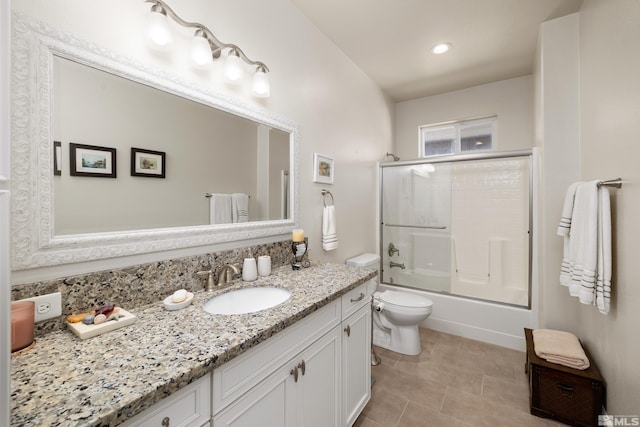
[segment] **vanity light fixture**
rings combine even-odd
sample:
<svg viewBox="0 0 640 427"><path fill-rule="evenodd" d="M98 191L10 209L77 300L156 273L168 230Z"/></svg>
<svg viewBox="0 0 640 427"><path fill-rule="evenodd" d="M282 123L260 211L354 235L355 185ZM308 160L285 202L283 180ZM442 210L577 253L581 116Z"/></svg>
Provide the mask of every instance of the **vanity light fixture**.
<svg viewBox="0 0 640 427"><path fill-rule="evenodd" d="M257 97L265 98L270 96L270 86L268 76L269 69L263 62L250 60L246 55L237 45L220 42L207 27L200 23L188 22L179 17L163 0L145 0L145 2L153 3L148 20L148 36L158 46L166 46L171 40L171 35L168 23L168 17L183 27L195 29L194 37L192 42L190 51L192 59L198 66L207 66L222 55L223 50L227 52L224 62L224 75L230 83L236 84L241 82L245 74L245 63L251 66L256 66L252 81L252 94Z"/></svg>
<svg viewBox="0 0 640 427"><path fill-rule="evenodd" d="M432 48L432 53L439 55L447 52L451 49L452 45L453 44L446 42L448 43L442 43L438 44Z"/></svg>

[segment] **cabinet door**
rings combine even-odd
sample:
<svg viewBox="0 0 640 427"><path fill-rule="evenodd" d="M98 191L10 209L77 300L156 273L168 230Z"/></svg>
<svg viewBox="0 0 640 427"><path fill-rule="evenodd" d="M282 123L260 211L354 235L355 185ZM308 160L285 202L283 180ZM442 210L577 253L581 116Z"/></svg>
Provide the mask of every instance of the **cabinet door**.
<svg viewBox="0 0 640 427"><path fill-rule="evenodd" d="M295 427L295 384L293 376L294 364L290 362L276 371L214 417L213 427L247 427L262 426Z"/></svg>
<svg viewBox="0 0 640 427"><path fill-rule="evenodd" d="M343 321L342 348L342 364L343 370L342 375L344 394L343 406L344 426L351 426L355 421L369 400L371 393L371 315L370 305L366 305Z"/></svg>
<svg viewBox="0 0 640 427"><path fill-rule="evenodd" d="M333 329L301 353L298 362L299 375L297 384L296 395L299 399L297 403L297 425L307 427L337 427L341 425L341 407L342 385L340 378L341 368L341 346L340 325L336 325Z"/></svg>
<svg viewBox="0 0 640 427"><path fill-rule="evenodd" d="M137 416L125 422L122 426L131 427L157 427L161 426L178 427L199 427L209 424L211 411L210 406L211 397L210 393L211 387L211 376L207 375L192 384L166 398Z"/></svg>

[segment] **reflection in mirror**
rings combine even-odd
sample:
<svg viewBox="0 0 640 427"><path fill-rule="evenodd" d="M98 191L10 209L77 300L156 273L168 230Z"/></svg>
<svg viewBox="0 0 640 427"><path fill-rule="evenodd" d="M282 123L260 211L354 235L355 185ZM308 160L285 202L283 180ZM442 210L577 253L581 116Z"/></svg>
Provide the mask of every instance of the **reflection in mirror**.
<svg viewBox="0 0 640 427"><path fill-rule="evenodd" d="M288 174L290 166L290 134L255 122L71 60L53 55L53 139L62 143L62 175L53 177L54 234L58 235L201 225L249 221L289 219ZM116 179L110 179L100 175L72 176L70 172L77 166L70 163L70 144L80 144L116 149ZM131 153L133 148L164 153L162 157ZM162 161L166 171L163 179L158 173ZM135 167L144 173L132 176Z"/></svg>
<svg viewBox="0 0 640 427"><path fill-rule="evenodd" d="M298 224L298 131L295 123L258 105L216 93L206 86L108 50L41 22L14 13L12 25L11 156L12 161L11 210L12 267L14 271L160 252L288 235ZM243 194L247 209L236 203L236 223L224 221L211 225L210 199L207 194ZM70 165L72 143L77 161ZM114 170L101 170L105 160Z"/></svg>

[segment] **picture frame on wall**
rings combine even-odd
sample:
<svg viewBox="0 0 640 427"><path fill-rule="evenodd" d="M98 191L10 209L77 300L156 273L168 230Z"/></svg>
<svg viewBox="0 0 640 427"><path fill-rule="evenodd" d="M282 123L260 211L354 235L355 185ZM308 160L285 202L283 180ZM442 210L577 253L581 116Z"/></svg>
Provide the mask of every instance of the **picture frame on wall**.
<svg viewBox="0 0 640 427"><path fill-rule="evenodd" d="M116 148L70 143L70 176L93 177L116 178Z"/></svg>
<svg viewBox="0 0 640 427"><path fill-rule="evenodd" d="M313 163L314 161L313 170L313 181L319 183L329 184L333 184L334 180L335 169L334 164L334 159L314 152Z"/></svg>
<svg viewBox="0 0 640 427"><path fill-rule="evenodd" d="M53 150L53 172L54 176L60 176L62 173L62 152L61 141L54 141Z"/></svg>
<svg viewBox="0 0 640 427"><path fill-rule="evenodd" d="M161 178L165 178L166 174L166 153L164 152L131 147L131 176Z"/></svg>

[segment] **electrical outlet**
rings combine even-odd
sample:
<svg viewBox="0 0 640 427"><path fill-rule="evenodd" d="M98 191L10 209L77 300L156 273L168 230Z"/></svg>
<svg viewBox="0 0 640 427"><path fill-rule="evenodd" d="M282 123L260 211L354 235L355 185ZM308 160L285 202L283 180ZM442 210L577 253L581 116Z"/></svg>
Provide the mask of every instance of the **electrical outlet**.
<svg viewBox="0 0 640 427"><path fill-rule="evenodd" d="M23 301L35 301L35 317L34 321L37 322L57 317L61 315L61 295L60 291L55 293L23 299Z"/></svg>

